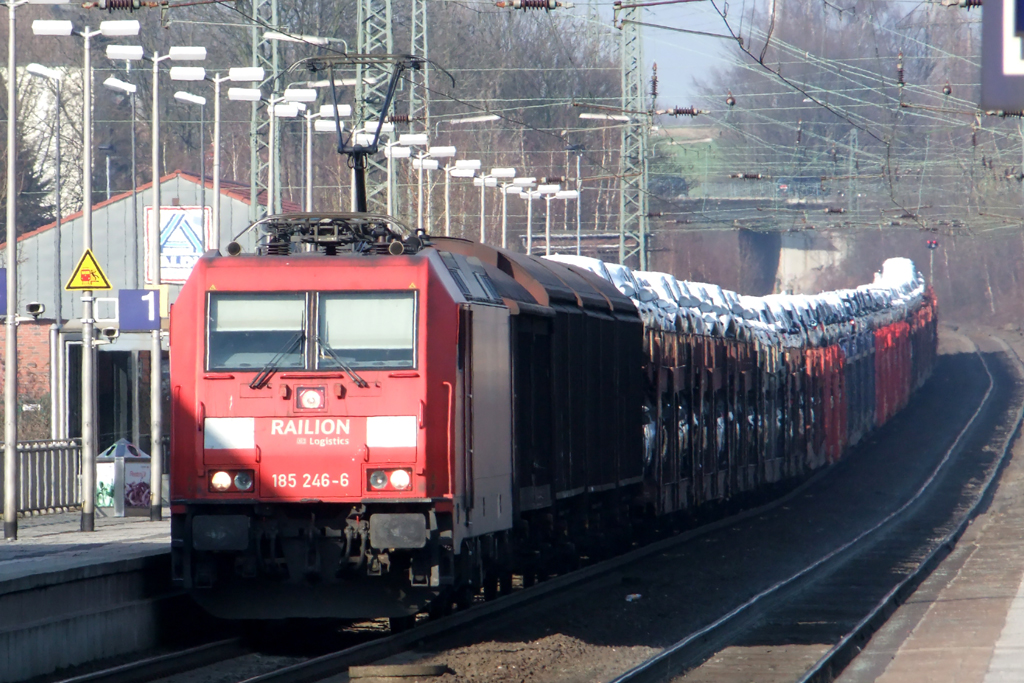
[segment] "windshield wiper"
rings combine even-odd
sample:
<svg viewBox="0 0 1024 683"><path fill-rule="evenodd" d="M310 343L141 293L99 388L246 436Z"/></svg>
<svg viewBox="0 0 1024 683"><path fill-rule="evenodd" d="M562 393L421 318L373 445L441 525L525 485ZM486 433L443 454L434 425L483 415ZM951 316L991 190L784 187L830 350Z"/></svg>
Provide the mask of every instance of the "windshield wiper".
<svg viewBox="0 0 1024 683"><path fill-rule="evenodd" d="M267 363L253 379L248 386L252 389L260 389L266 386L270 378L278 368L285 356L293 351L295 347L300 345L304 339L305 335L304 330L299 330L294 336L290 338L284 347L273 357Z"/></svg>
<svg viewBox="0 0 1024 683"><path fill-rule="evenodd" d="M343 361L331 347L317 334L316 341L318 346L326 352L331 358L349 377L359 388L369 388L369 383L356 373L356 371Z"/></svg>

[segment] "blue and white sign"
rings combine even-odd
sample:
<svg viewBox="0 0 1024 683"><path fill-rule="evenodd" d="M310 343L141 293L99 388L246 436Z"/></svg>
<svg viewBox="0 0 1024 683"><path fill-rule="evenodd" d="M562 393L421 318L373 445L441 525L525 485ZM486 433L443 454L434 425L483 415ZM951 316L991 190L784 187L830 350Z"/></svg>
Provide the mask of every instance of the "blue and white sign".
<svg viewBox="0 0 1024 683"><path fill-rule="evenodd" d="M184 283L195 264L205 251L206 245L211 239L211 218L210 209L196 206L189 207L161 206L160 215L160 243L161 283ZM150 271L150 247L149 237L153 221L152 207L145 208L146 255L146 282L154 282Z"/></svg>
<svg viewBox="0 0 1024 683"><path fill-rule="evenodd" d="M118 290L118 326L121 331L150 331L160 329L160 292L156 290Z"/></svg>

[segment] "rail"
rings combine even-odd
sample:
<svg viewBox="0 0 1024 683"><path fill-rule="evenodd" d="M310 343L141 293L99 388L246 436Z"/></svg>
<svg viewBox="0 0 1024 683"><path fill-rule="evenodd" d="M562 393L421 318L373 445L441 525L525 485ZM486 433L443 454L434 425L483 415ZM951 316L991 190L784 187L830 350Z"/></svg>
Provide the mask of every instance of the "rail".
<svg viewBox="0 0 1024 683"><path fill-rule="evenodd" d="M81 443L79 439L53 441L24 441L18 443L18 472L19 476L18 513L34 513L78 506L82 502L80 477L81 471ZM0 504L3 500L3 472L0 470ZM0 455L5 450L0 443Z"/></svg>

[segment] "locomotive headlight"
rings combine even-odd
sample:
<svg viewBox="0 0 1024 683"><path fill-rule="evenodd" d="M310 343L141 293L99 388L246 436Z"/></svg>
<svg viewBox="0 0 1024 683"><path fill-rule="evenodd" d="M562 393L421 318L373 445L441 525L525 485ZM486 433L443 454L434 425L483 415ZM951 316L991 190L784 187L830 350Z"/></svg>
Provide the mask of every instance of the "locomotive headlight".
<svg viewBox="0 0 1024 683"><path fill-rule="evenodd" d="M253 477L251 472L247 471L240 471L235 476L233 481L234 481L235 488L241 491L246 491L252 488L253 484Z"/></svg>
<svg viewBox="0 0 1024 683"><path fill-rule="evenodd" d="M393 488L402 490L408 488L411 482L411 478L409 472L403 469L398 469L391 472L390 477L390 483Z"/></svg>
<svg viewBox="0 0 1024 683"><path fill-rule="evenodd" d="M213 474L210 481L211 488L217 491L225 491L231 488L232 480L230 473L223 471L218 471Z"/></svg>
<svg viewBox="0 0 1024 683"><path fill-rule="evenodd" d="M371 473L369 479L370 486L374 489L380 490L386 487L388 482L388 476L383 470L378 470Z"/></svg>
<svg viewBox="0 0 1024 683"><path fill-rule="evenodd" d="M322 387L310 388L299 387L296 392L297 408L307 410L317 410L322 409L325 405L325 391Z"/></svg>

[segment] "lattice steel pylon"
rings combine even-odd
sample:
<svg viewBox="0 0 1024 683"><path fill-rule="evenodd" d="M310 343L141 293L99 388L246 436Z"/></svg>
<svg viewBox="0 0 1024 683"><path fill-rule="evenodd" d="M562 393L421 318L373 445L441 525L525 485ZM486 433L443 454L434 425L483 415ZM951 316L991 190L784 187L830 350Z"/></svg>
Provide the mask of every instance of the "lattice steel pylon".
<svg viewBox="0 0 1024 683"><path fill-rule="evenodd" d="M423 63L419 70L411 71L409 75L409 104L410 130L429 132L430 126L429 101L430 97L429 86L429 63ZM429 48L427 26L427 8L428 0L411 0L411 45L410 54L427 60Z"/></svg>
<svg viewBox="0 0 1024 683"><path fill-rule="evenodd" d="M620 230L619 260L624 266L634 255L638 256L640 270L646 270L648 259L648 139L652 116L646 102L645 91L642 26L637 23L641 20L642 8L634 6L618 10L621 35L620 49L622 88L622 109L631 119L622 128L620 159L620 206L619 216Z"/></svg>
<svg viewBox="0 0 1024 683"><path fill-rule="evenodd" d="M357 52L361 54L393 54L392 0L359 0L358 19ZM356 125L380 116L380 108L385 100L389 82L390 64L360 65L356 71L355 99L357 112ZM372 213L386 213L386 168L379 158L368 158L366 172L367 210Z"/></svg>
<svg viewBox="0 0 1024 683"><path fill-rule="evenodd" d="M270 95L279 87L280 65L280 52L276 41L264 41L262 36L265 31L278 28L279 24L278 0L250 0L252 67L264 67L266 77L262 86L268 86ZM269 142L265 138L269 128L269 107L262 117L259 102L252 102L250 123L250 221L254 222L264 215L264 209L258 203L258 193L267 189L265 175L269 170ZM270 213L276 198L269 198L266 213ZM276 193L280 192L281 183L275 181ZM264 95L268 94L267 87L264 87Z"/></svg>

